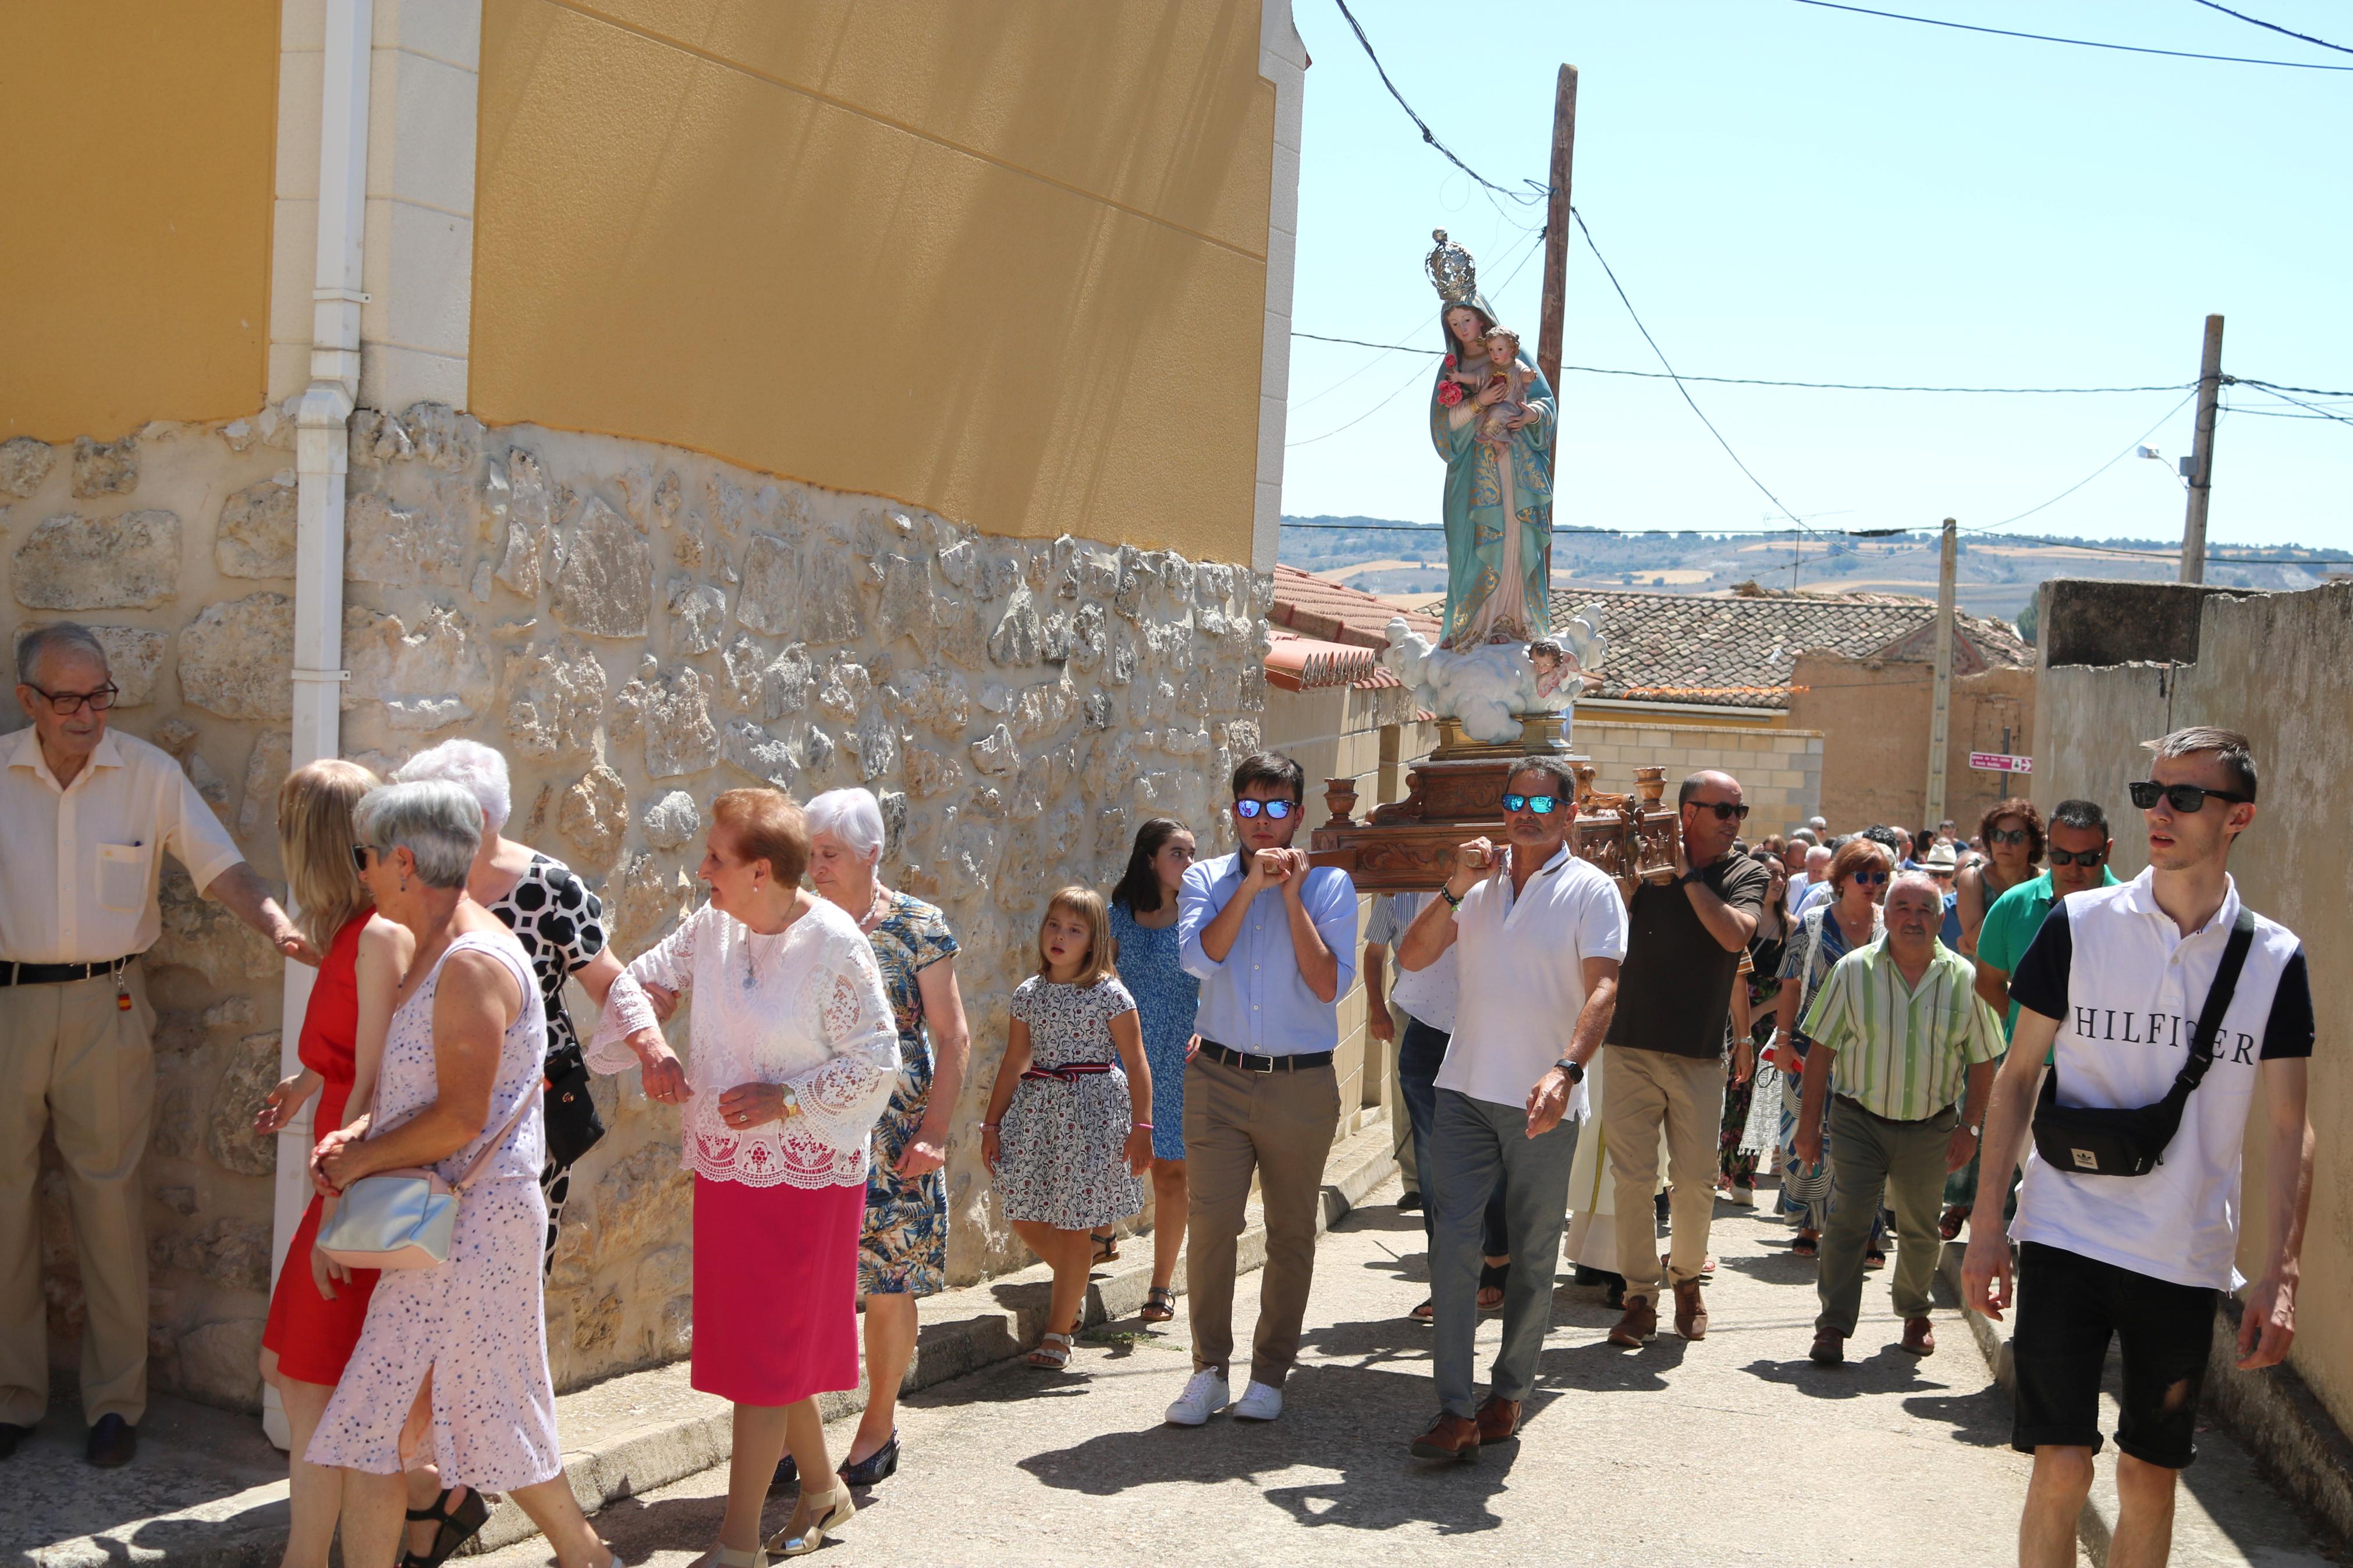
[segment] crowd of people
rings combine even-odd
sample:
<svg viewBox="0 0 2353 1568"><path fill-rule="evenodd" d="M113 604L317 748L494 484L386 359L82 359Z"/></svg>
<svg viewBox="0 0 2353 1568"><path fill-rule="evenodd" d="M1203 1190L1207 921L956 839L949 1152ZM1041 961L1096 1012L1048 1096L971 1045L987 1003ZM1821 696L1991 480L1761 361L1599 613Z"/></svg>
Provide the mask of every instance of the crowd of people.
<svg viewBox="0 0 2353 1568"><path fill-rule="evenodd" d="M2312 1163L2303 1094L2315 1024L2297 939L2241 905L2226 860L2255 817L2256 766L2243 736L2201 728L2164 737L2131 794L2147 828L2149 870L2118 884L2098 805L2000 801L1964 841L1953 825L1831 836L1823 820L1750 845L1740 782L1713 770L1683 782L1672 875L1622 889L1574 852L1575 774L1551 756L1514 763L1494 806L1502 835L1461 844L1440 889L1376 900L1363 932L1352 880L1297 848L1305 775L1273 752L1243 759L1229 782L1234 853L1199 860L1192 826L1146 821L1115 886L1051 890L977 1132L1001 1214L1053 1276L1048 1322L1028 1362L1050 1373L1072 1364L1089 1274L1151 1191L1156 1220L1146 1323L1170 1321L1183 1265L1194 1370L1166 1413L1172 1426L1279 1419L1312 1289L1324 1159L1339 1121L1340 1005L1362 968L1369 1033L1394 1054L1409 1192L1427 1234L1435 1416L1409 1444L1422 1459L1461 1460L1519 1434L1563 1258L1620 1311L1608 1342L1637 1355L1662 1330L1704 1341L1715 1205L1772 1202L1819 1278L1812 1362L1837 1367L1892 1237L1903 1350L1934 1353L1929 1283L1940 1243L1967 1232L1969 1303L1999 1316L2019 1275L2017 1447L2036 1456L2020 1560L2072 1563L2110 1334L2125 1351L2117 1562L2162 1561L2175 1473L2189 1462L2217 1290L2233 1288L2240 1141L2258 1093L2270 1143L2267 1266L2242 1315L2243 1366L2285 1354ZM512 1496L570 1568L616 1563L565 1482L541 1304L572 1165L601 1135L588 1075L636 1070L651 1101L674 1110L693 1195L693 1384L733 1406L728 1497L712 1561L741 1568L820 1547L902 1461L894 1417L924 1295L944 1289L948 1211L942 1171L971 1047L944 911L883 883L881 806L867 790L731 789L710 802L701 906L641 953L613 952L597 897L562 862L511 838L505 760L470 740L437 744L383 781L349 761L297 769L278 801L290 919L167 753L107 729L116 691L96 636L64 623L20 639L17 697L32 721L0 762L0 983L18 988L0 1019L15 1121L0 1199L0 1458L41 1417L47 1396L33 1189L44 1122L62 1155L88 1305L80 1384L93 1465L129 1462L145 1401L145 1256L134 1177L152 1122L150 1010L137 957L157 936L161 851L289 958L317 966L293 1074L268 1096L253 1131L274 1138L311 1106L312 1197L273 1289L261 1360L291 1427L292 1568L324 1568L339 1528L347 1561L438 1568ZM1255 1185L1266 1237L1246 1378L1233 1362L1238 1247ZM400 1250L368 1238L392 1180L447 1207L440 1236ZM817 1397L860 1384L861 1351L870 1399L837 1466ZM1503 1329L1482 1398L1473 1359L1481 1311ZM576 978L599 1012L584 1042L563 1001ZM798 1482L787 1525L763 1540L765 1498ZM691 997L692 1035L681 1054L664 1027Z"/></svg>

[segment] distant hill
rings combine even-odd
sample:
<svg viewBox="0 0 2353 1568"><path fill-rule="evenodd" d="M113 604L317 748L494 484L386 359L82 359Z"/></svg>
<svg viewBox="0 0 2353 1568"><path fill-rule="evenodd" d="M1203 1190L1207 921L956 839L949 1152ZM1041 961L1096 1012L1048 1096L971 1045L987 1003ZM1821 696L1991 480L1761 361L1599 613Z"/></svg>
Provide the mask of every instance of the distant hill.
<svg viewBox="0 0 2353 1568"><path fill-rule="evenodd" d="M1767 586L1912 593L1933 598L1936 593L1938 539L1933 531L1870 539L1782 533L1710 534L1699 531L1653 534L1562 531L1554 538L1553 581L1555 588L1652 588L1704 595L1753 580ZM2170 558L2136 559L2102 552L2117 550L2177 551L2178 540L2092 540L2039 536L2032 542L1963 533L1957 555L1957 603L1970 613L2015 621L2043 580L2059 575L2171 581L2178 568ZM1281 561L1385 595L1440 595L1445 590L1445 547L1442 530L1364 517L1284 517L1279 545ZM2268 589L2308 588L2326 579L2328 567L2289 564L2232 564L2230 551L2211 553L2206 578L2218 585ZM2263 556L2329 553L2298 546L2264 546Z"/></svg>

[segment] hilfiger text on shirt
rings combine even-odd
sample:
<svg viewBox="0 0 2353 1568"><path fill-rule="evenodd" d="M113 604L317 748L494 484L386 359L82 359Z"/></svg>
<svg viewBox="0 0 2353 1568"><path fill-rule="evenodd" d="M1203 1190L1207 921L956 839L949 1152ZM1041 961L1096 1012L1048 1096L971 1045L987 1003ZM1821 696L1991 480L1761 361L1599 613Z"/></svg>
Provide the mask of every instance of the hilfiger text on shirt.
<svg viewBox="0 0 2353 1568"><path fill-rule="evenodd" d="M2169 1013L2112 1009L2075 1005L2072 1006L2073 1035L2078 1038L2183 1049L2196 1032L2196 1020ZM2221 1030L2216 1057L2217 1065L2232 1064L2255 1065L2258 1040L2246 1033Z"/></svg>

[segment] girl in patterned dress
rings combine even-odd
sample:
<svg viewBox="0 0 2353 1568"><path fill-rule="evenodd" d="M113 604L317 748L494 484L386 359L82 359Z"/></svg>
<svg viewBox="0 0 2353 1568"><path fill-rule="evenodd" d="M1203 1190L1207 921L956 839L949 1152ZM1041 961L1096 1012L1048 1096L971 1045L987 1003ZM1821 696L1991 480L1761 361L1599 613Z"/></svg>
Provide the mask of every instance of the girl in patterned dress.
<svg viewBox="0 0 2353 1568"><path fill-rule="evenodd" d="M1124 1218L1143 1206L1139 1178L1153 1159L1152 1085L1134 1000L1113 973L1114 950L1103 900L1091 889L1072 885L1051 895L1039 935L1039 972L1018 986L1011 1001L1008 1039L982 1128L982 1151L1012 1228L1054 1272L1048 1324L1068 1324L1067 1331L1048 1331L1028 1360L1035 1367L1059 1371L1069 1363L1093 1256L1092 1228Z"/></svg>

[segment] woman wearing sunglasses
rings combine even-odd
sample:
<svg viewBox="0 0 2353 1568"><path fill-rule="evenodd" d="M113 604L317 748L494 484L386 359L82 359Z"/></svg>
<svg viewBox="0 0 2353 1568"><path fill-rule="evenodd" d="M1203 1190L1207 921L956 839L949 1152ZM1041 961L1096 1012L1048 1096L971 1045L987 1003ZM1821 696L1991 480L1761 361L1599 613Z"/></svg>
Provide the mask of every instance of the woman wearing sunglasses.
<svg viewBox="0 0 2353 1568"><path fill-rule="evenodd" d="M2012 797L1997 802L1982 817L1979 831L1988 858L1962 868L1956 877L1957 909L1962 926L1958 952L1974 962L1979 932L1988 911L2002 894L2034 879L2044 853L2046 839L2044 820L2035 806L2025 798Z"/></svg>
<svg viewBox="0 0 2353 1568"><path fill-rule="evenodd" d="M1795 1026L1813 994L1840 958L1879 939L1883 930L1881 910L1894 867L1892 851L1875 840L1856 837L1835 852L1828 875L1831 897L1809 910L1787 943L1779 974L1773 1065L1781 1070L1780 1143L1783 1181L1778 1211L1799 1227L1793 1249L1800 1257L1819 1257L1819 1238L1830 1215L1831 1189L1828 1144L1818 1161L1808 1164L1795 1152L1807 1039ZM1884 1264L1884 1217L1876 1220L1864 1254L1867 1268Z"/></svg>

